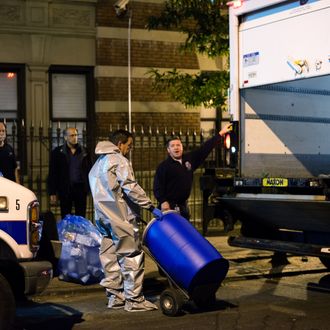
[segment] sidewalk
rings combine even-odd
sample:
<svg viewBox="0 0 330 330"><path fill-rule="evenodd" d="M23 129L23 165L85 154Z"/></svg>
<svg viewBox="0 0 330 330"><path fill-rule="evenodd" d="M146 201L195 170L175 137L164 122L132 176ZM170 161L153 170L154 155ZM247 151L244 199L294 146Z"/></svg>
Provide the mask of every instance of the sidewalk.
<svg viewBox="0 0 330 330"><path fill-rule="evenodd" d="M227 243L228 236L207 236L206 238L221 254L225 258L230 261L230 266L226 279L235 280L243 279L247 277L256 276L262 276L269 275L274 276L285 273L290 273L304 270L305 271L319 269L326 269L317 258L313 257L303 258L300 256L288 256L289 264L273 267L271 263L272 252L268 251L247 249L229 246ZM54 278L46 290L40 296L59 295L78 295L86 292L101 291L105 290L99 284L83 285L70 282L61 281L57 278ZM158 268L154 261L146 254L145 265L145 278L148 279L154 278L159 276L158 272Z"/></svg>

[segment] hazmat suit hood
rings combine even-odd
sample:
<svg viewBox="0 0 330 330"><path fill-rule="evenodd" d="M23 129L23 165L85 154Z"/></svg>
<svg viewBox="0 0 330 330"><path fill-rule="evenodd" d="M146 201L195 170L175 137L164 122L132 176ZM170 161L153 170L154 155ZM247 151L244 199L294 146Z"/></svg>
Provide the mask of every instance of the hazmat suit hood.
<svg viewBox="0 0 330 330"><path fill-rule="evenodd" d="M102 141L98 143L95 149L95 153L96 155L107 154L120 153L120 151L118 147L116 145L109 141Z"/></svg>

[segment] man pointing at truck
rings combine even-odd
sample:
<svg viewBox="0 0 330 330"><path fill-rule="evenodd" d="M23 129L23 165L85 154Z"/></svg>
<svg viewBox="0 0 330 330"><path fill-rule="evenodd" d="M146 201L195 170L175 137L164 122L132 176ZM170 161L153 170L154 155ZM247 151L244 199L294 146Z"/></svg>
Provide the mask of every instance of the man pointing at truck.
<svg viewBox="0 0 330 330"><path fill-rule="evenodd" d="M190 214L187 202L190 194L193 182L193 173L204 161L210 153L220 142L223 136L232 129L232 124L228 124L218 132L215 136L208 140L198 149L187 153L183 153L183 144L178 136L171 137L166 144L168 154L168 158L162 162L161 162L156 171L154 182L154 194L162 211L166 211L172 209L177 210L184 217L188 220L190 219Z"/></svg>

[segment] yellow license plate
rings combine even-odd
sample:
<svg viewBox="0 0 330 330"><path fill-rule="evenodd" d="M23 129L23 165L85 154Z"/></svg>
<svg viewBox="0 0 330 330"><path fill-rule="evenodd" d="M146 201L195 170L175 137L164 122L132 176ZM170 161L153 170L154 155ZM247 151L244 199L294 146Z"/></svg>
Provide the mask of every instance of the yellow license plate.
<svg viewBox="0 0 330 330"><path fill-rule="evenodd" d="M280 178L263 178L262 185L265 187L287 187L288 185L288 179Z"/></svg>

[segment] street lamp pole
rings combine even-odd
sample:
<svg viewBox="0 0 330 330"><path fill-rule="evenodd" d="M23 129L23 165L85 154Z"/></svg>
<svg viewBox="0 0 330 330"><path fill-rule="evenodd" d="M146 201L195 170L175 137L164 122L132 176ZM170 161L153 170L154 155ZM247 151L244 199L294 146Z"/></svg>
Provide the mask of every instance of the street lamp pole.
<svg viewBox="0 0 330 330"><path fill-rule="evenodd" d="M126 15L128 15L128 35L127 39L128 47L127 45L128 59L128 111L128 129L130 133L132 129L132 117L131 96L131 29L132 13L132 9L128 7L129 1L130 0L117 0L114 5L115 12L118 17L122 17Z"/></svg>
<svg viewBox="0 0 330 330"><path fill-rule="evenodd" d="M128 129L130 133L132 130L132 116L131 87L131 27L132 15L132 11L130 8L128 11L129 18L128 21Z"/></svg>

